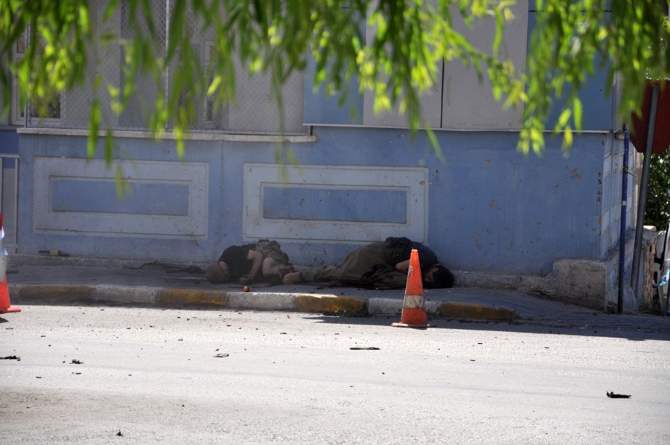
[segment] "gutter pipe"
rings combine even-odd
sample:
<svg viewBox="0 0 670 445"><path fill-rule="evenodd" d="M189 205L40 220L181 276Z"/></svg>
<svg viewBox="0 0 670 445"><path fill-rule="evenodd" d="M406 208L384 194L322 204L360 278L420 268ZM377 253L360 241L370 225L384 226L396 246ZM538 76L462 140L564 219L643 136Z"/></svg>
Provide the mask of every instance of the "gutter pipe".
<svg viewBox="0 0 670 445"><path fill-rule="evenodd" d="M628 182L629 153L630 133L628 126L624 126L624 150L622 174L621 214L620 223L620 238L619 242L620 246L619 261L618 288L618 292L617 313L623 313L624 291L625 259L627 210Z"/></svg>
<svg viewBox="0 0 670 445"><path fill-rule="evenodd" d="M641 181L637 215L634 251L631 275L631 284L636 296L638 295L639 273L640 260L642 247L642 239L648 187L650 164L652 152L656 118L659 93L659 85L654 85L653 87L650 107L648 128ZM620 314L623 309L620 304L618 308Z"/></svg>

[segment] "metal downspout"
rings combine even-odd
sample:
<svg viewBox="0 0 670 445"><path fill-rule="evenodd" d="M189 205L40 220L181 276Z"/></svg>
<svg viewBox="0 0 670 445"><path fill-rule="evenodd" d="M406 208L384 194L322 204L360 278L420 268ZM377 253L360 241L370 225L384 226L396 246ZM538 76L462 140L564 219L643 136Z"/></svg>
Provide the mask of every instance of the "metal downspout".
<svg viewBox="0 0 670 445"><path fill-rule="evenodd" d="M628 126L624 126L624 149L622 175L621 213L620 226L620 238L619 242L620 246L619 263L618 290L618 296L617 313L623 313L624 292L625 258L626 230L627 212L628 181L629 167L629 150L630 134Z"/></svg>
<svg viewBox="0 0 670 445"><path fill-rule="evenodd" d="M659 92L659 85L654 85L652 92L646 144L644 157L643 168L640 185L640 192L638 206L635 237L634 253L631 274L631 285L636 296L638 295L639 273L640 260L642 247L642 239L648 187L648 182L653 143Z"/></svg>

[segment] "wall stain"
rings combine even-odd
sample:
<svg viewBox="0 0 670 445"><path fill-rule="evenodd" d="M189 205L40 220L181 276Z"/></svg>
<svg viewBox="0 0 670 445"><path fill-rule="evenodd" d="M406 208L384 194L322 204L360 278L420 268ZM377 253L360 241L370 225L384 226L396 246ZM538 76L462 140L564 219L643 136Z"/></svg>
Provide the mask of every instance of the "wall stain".
<svg viewBox="0 0 670 445"><path fill-rule="evenodd" d="M581 177L578 173L578 168L574 168L572 171L573 178L576 180L580 180L581 178Z"/></svg>

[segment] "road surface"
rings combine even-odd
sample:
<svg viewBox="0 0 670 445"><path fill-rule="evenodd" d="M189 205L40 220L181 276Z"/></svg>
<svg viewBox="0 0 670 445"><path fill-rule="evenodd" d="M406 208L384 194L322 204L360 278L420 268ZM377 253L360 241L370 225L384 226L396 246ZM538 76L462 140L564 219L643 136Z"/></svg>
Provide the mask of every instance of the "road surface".
<svg viewBox="0 0 670 445"><path fill-rule="evenodd" d="M438 327L426 330L392 328L387 318L342 318L298 313L77 306L33 306L0 319L0 357L17 356L21 358L0 360L0 444L250 444L273 443L296 444L467 444L666 444L670 442L670 336L667 329L614 325L608 326L607 320L619 320L605 315L541 325L436 321ZM609 399L606 391L631 395L631 399Z"/></svg>

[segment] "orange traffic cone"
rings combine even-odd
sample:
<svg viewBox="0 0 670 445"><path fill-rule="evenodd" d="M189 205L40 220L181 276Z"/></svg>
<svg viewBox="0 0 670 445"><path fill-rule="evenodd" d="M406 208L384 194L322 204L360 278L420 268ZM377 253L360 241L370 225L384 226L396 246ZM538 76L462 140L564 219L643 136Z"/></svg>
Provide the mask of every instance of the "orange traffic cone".
<svg viewBox="0 0 670 445"><path fill-rule="evenodd" d="M412 248L407 281L400 323L393 323L392 326L397 327L424 328L433 327L427 321L427 314L425 309L421 270L420 267L418 251Z"/></svg>
<svg viewBox="0 0 670 445"><path fill-rule="evenodd" d="M7 281L5 277L0 285L0 314L16 312L21 312L21 308L11 306L8 290Z"/></svg>

